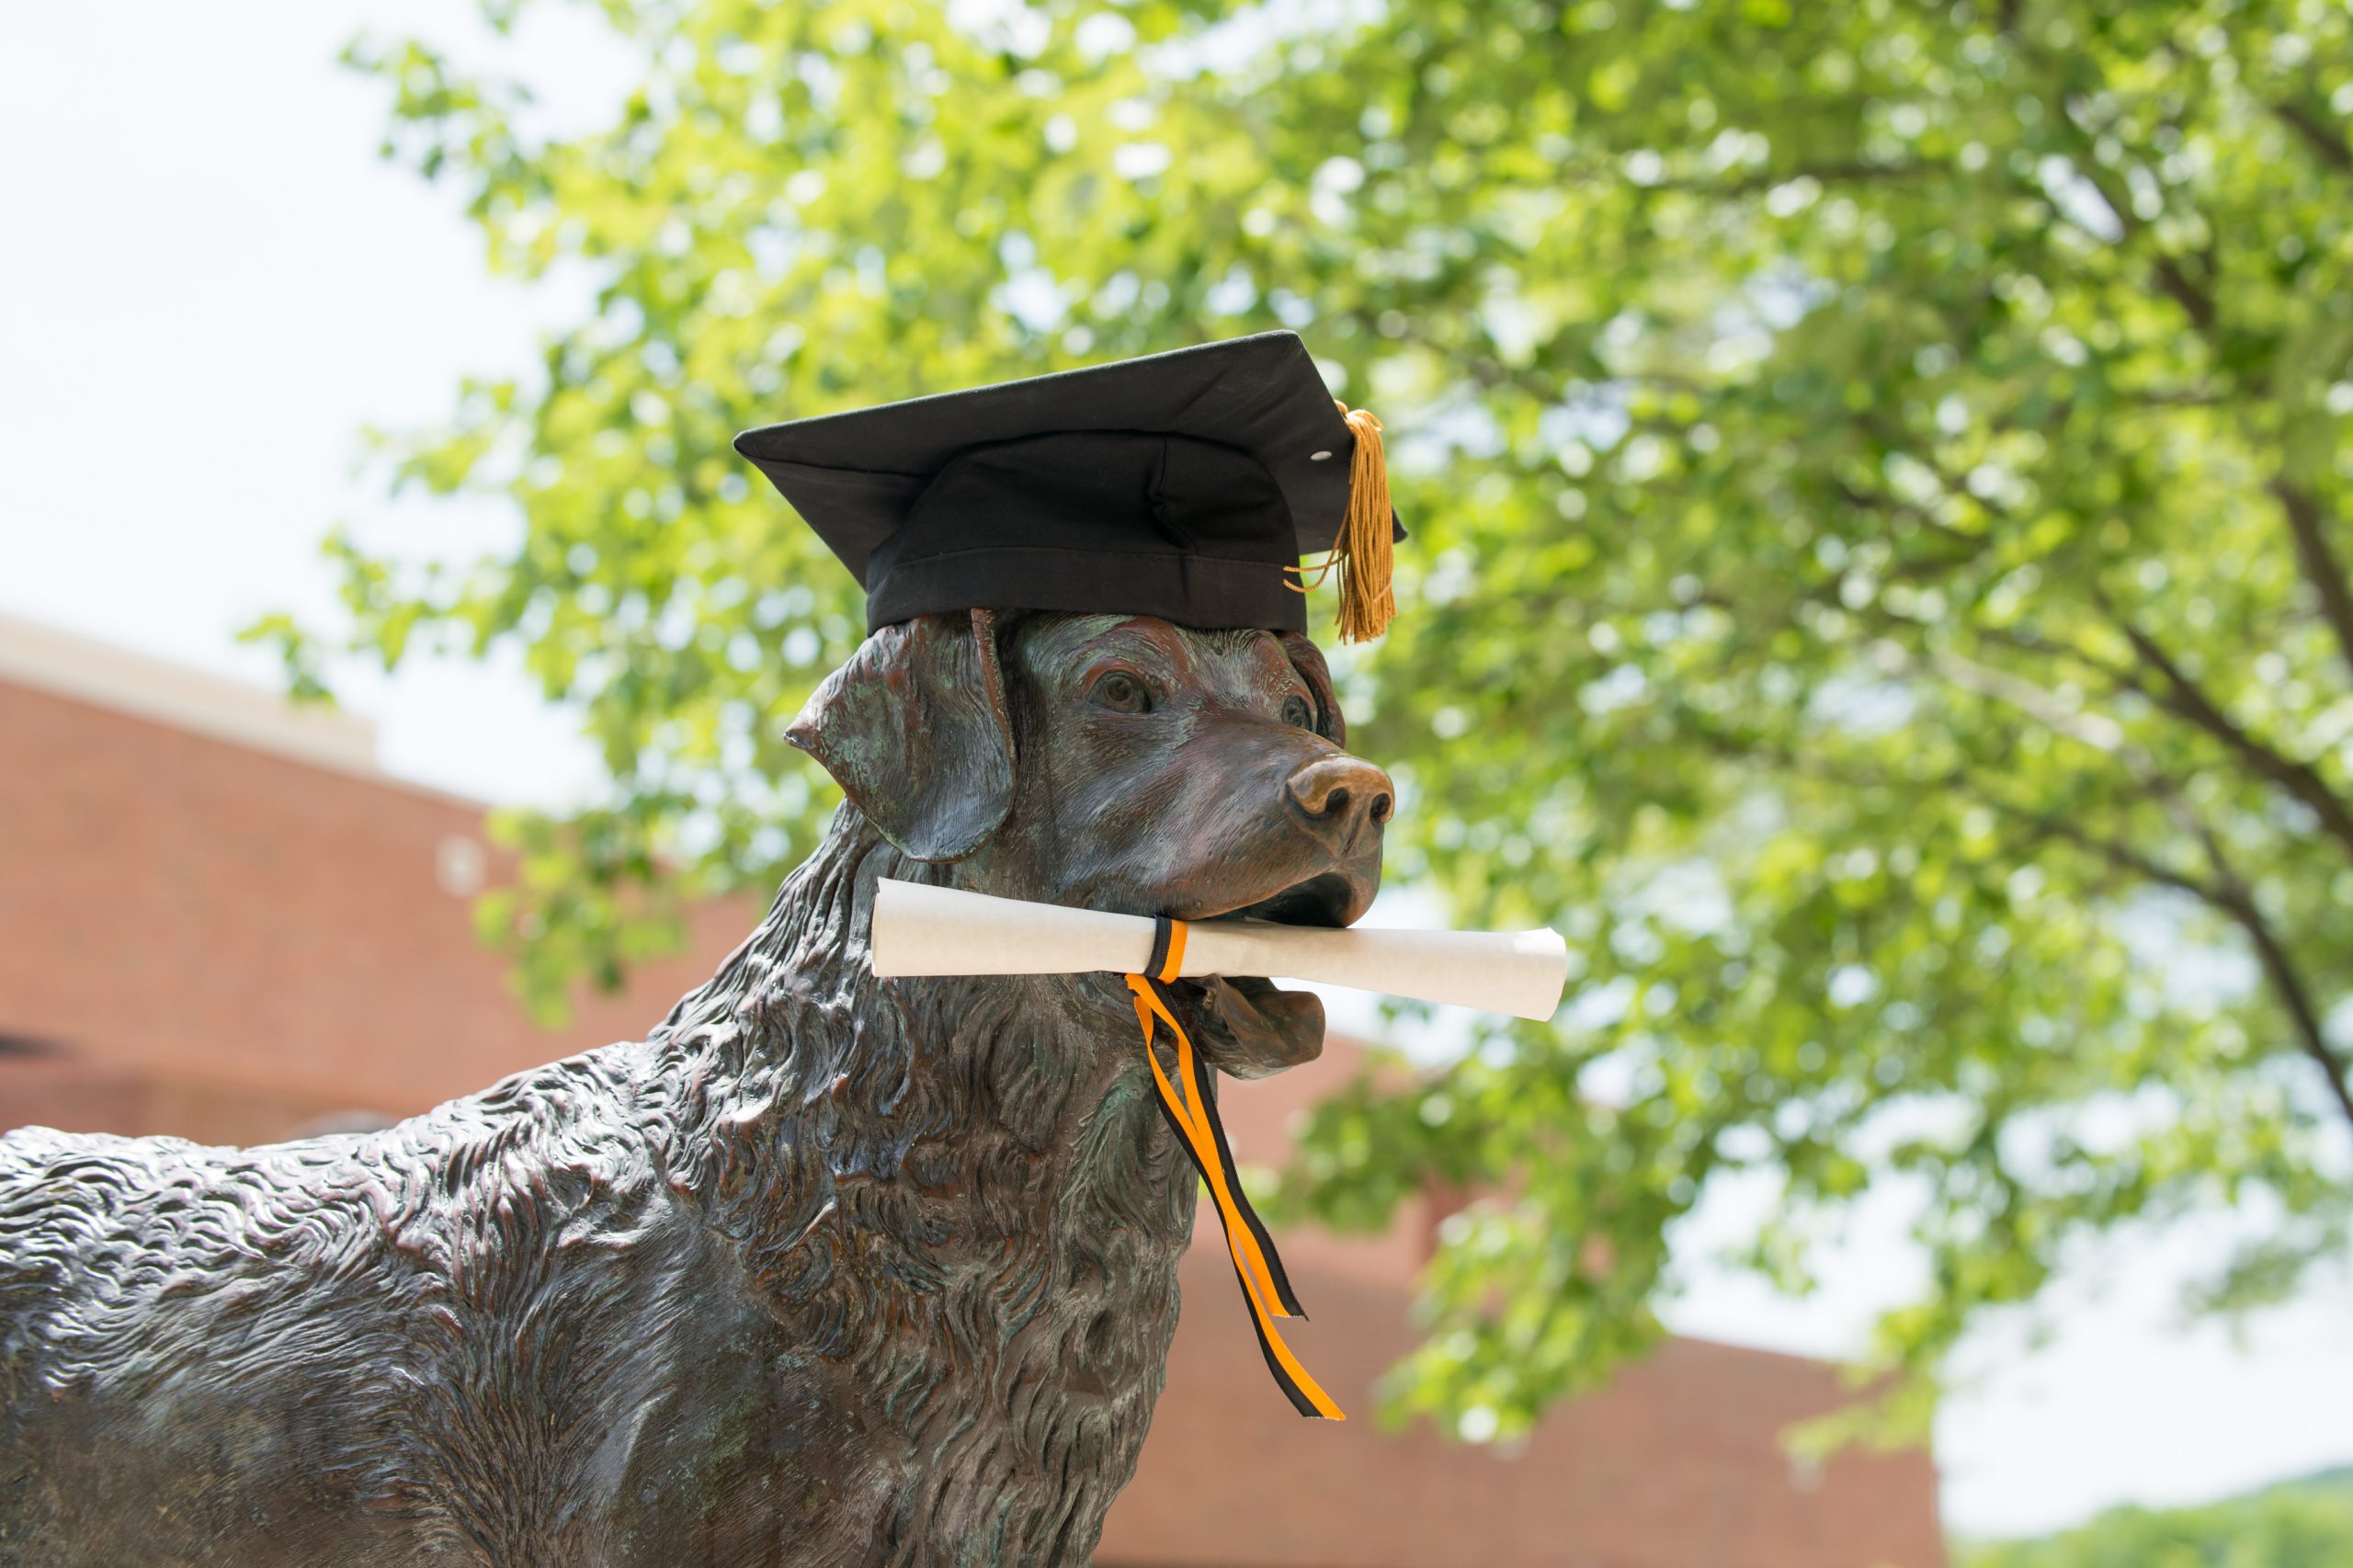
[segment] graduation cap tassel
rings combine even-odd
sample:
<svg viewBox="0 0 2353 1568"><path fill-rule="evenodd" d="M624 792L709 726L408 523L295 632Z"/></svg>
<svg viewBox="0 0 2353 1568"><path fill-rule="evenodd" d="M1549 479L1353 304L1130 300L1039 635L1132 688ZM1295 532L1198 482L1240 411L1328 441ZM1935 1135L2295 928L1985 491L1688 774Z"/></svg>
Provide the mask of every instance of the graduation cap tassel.
<svg viewBox="0 0 2353 1568"><path fill-rule="evenodd" d="M1333 554L1340 568L1338 630L1342 642L1365 642L1380 637L1397 613L1392 582L1393 562L1392 512L1381 421L1369 411L1336 404L1355 437L1348 507Z"/></svg>
<svg viewBox="0 0 2353 1568"><path fill-rule="evenodd" d="M1343 642L1364 642L1381 636L1396 614L1392 581L1393 563L1393 517L1380 419L1364 409L1350 410L1344 403L1334 400L1354 437L1347 509L1328 556L1313 568L1287 568L1293 591L1305 594L1337 571L1339 577L1338 632Z"/></svg>

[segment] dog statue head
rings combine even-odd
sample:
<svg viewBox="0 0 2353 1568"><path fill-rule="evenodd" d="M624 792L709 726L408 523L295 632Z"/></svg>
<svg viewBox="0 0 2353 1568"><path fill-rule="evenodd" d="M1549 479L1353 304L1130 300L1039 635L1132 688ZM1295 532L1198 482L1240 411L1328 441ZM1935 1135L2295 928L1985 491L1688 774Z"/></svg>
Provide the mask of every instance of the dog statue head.
<svg viewBox="0 0 2353 1568"><path fill-rule="evenodd" d="M1306 638L1290 632L1194 630L1151 618L976 612L924 616L879 630L824 683L788 733L837 780L851 805L905 856L941 869L954 884L1001 896L1186 920L1230 915L1335 927L1358 919L1378 892L1383 825L1394 809L1394 788L1384 771L1344 751L1345 727L1323 656ZM1255 1077L1312 1059L1321 1048L1324 1016L1319 999L1247 978L1204 982L1202 1050L1228 1074Z"/></svg>

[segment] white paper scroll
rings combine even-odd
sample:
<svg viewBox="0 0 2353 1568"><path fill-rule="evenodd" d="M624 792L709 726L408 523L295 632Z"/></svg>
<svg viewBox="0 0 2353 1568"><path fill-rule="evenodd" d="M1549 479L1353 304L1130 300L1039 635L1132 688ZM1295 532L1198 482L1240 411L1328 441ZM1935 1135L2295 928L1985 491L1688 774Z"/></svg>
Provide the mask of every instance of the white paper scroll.
<svg viewBox="0 0 2353 1568"><path fill-rule="evenodd" d="M1188 979L1210 975L1279 976L1542 1019L1559 1006L1568 971L1565 943L1556 932L1480 933L1310 928L1240 920L1190 921L1180 974ZM1149 918L1076 909L880 879L870 942L878 977L1141 971L1151 955L1154 926Z"/></svg>

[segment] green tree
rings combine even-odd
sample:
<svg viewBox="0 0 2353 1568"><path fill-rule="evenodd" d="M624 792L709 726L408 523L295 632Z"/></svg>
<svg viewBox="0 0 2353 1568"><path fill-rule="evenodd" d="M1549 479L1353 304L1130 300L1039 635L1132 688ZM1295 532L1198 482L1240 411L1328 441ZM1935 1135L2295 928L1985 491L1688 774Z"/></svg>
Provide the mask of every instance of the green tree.
<svg viewBox="0 0 2353 1568"><path fill-rule="evenodd" d="M2200 1507L2156 1511L2132 1507L2112 1510L2081 1528L2045 1540L1983 1545L1959 1554L1964 1568L2331 1568L2353 1559L2353 1491L2342 1472Z"/></svg>
<svg viewBox="0 0 2353 1568"><path fill-rule="evenodd" d="M1397 630L1343 665L1361 749L1393 767L1406 793L1391 875L1440 890L1464 923L1554 922L1581 955L1574 1005L1555 1026L1497 1029L1456 1065L1402 1093L1362 1089L1320 1113L1291 1177L1291 1200L1335 1222L1372 1222L1433 1179L1498 1193L1452 1221L1427 1279L1433 1331L1397 1378L1397 1406L1506 1434L1649 1339L1672 1224L1727 1173L1772 1172L1785 1200L1745 1261L1791 1290L1854 1203L1890 1182L1916 1194L1932 1287L1880 1325L1881 1432L1916 1430L1946 1349L1984 1311L2032 1301L2069 1250L2112 1229L2230 1205L2250 1217L2246 1247L2198 1286L2200 1305L2238 1310L2288 1294L2347 1242L2346 1011L2353 993L2353 22L2328 0L1791 4L1785 0L1401 0L1341 15L1154 1L941 8L914 0L606 0L643 74L608 128L568 140L529 134L520 84L480 80L421 40L357 50L396 96L389 148L464 199L502 272L591 276L596 300L530 378L466 386L450 426L398 444L402 483L507 495L528 524L517 550L472 562L380 559L338 541L353 644L396 663L418 639L519 646L549 695L578 703L611 771L610 799L565 821L518 820L522 876L485 906L542 1002L584 971L610 979L684 898L775 879L810 846L831 793L777 733L858 632L852 585L727 449L739 426L1288 324L1306 335L1339 394L1387 419L1411 526ZM322 645L275 621L296 680L315 681Z"/></svg>

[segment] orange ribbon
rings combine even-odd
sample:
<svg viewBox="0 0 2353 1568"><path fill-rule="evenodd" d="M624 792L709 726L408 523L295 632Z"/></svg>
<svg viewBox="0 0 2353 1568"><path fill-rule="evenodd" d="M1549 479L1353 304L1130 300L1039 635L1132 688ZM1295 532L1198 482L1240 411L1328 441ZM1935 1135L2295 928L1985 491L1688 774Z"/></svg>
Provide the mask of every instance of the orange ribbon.
<svg viewBox="0 0 2353 1568"><path fill-rule="evenodd" d="M1345 1421L1345 1415L1286 1347L1272 1320L1281 1316L1305 1319L1269 1238L1231 1171L1231 1153L1217 1115L1208 1070L1175 1016L1161 987L1177 977L1182 966L1186 923L1164 919L1155 944L1154 972L1126 975L1163 1110L1211 1194L1263 1353L1277 1382L1302 1415ZM1165 1023L1176 1042L1176 1074L1173 1083L1154 1049L1155 1028Z"/></svg>

